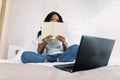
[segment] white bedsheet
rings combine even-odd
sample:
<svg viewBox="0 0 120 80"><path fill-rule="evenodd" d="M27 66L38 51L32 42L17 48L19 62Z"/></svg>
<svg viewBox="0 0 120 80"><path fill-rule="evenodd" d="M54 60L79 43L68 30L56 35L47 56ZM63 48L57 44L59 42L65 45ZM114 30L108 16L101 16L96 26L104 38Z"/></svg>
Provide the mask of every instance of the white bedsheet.
<svg viewBox="0 0 120 80"><path fill-rule="evenodd" d="M4 59L0 59L0 63L18 63L20 62L10 60Z"/></svg>
<svg viewBox="0 0 120 80"><path fill-rule="evenodd" d="M38 65L28 64L23 64L7 63L0 63L0 80L120 80L120 66L111 66L98 68L89 70L81 71L76 72L72 73L61 70L54 67L50 67Z"/></svg>
<svg viewBox="0 0 120 80"><path fill-rule="evenodd" d="M57 62L49 63L51 62L48 62L44 63L26 63L29 64L39 65L46 66L53 67L53 65L61 64L65 64L72 63L74 62ZM0 63L19 63L24 64L20 62L12 59L10 60L4 59L0 59ZM120 65L120 61L112 61L110 62L109 62L107 66Z"/></svg>
<svg viewBox="0 0 120 80"><path fill-rule="evenodd" d="M53 67L53 65L59 64L63 64L74 63L72 62L57 62L49 63L51 62L48 62L44 63L26 63L28 64L39 65L46 66ZM16 61L3 59L0 59L0 63L19 63ZM21 64L22 64L24 63L20 63Z"/></svg>

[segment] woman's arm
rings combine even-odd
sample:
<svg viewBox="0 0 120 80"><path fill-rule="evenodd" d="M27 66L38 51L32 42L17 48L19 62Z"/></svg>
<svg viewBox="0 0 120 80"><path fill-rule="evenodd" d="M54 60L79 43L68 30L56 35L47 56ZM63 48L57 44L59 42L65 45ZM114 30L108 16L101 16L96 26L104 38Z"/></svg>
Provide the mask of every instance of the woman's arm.
<svg viewBox="0 0 120 80"><path fill-rule="evenodd" d="M38 45L37 52L41 54L45 51L44 50L45 46L49 43L51 37L52 39L52 36L50 35L44 38L42 43L38 43Z"/></svg>
<svg viewBox="0 0 120 80"><path fill-rule="evenodd" d="M67 49L67 45L65 37L59 35L55 38L58 40L62 42L62 44L64 51Z"/></svg>
<svg viewBox="0 0 120 80"><path fill-rule="evenodd" d="M44 49L47 44L48 43L42 42L44 43L38 43L38 45L37 52L41 54L44 52Z"/></svg>
<svg viewBox="0 0 120 80"><path fill-rule="evenodd" d="M62 43L64 51L67 49L67 43L65 42L63 43Z"/></svg>

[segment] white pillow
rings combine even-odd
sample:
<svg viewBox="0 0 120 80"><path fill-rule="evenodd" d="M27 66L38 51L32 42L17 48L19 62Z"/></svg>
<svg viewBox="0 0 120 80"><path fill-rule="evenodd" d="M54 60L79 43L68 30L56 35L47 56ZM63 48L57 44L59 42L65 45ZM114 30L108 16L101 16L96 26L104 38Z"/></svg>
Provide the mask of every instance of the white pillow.
<svg viewBox="0 0 120 80"><path fill-rule="evenodd" d="M13 59L10 60L12 61L16 61L14 62L22 63L21 58L22 53L25 51L30 51L37 52L37 41L35 40L30 40L32 41L28 41L23 47L17 54Z"/></svg>

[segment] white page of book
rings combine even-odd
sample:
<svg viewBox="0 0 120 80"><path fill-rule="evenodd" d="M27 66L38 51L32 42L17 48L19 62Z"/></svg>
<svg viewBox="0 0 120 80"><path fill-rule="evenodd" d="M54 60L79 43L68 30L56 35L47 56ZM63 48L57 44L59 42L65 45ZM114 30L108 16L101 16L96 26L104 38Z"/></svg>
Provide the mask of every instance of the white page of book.
<svg viewBox="0 0 120 80"><path fill-rule="evenodd" d="M52 35L53 36L52 39L55 39L56 36L61 35L61 36L66 37L67 33L67 25L65 23L53 22L44 22L42 25L42 39L49 35Z"/></svg>

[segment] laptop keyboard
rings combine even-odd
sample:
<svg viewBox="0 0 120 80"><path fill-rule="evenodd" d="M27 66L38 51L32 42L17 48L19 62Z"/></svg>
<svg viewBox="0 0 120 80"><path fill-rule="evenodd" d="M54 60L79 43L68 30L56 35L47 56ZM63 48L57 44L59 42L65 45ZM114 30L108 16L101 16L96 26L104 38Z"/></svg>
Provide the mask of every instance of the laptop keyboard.
<svg viewBox="0 0 120 80"><path fill-rule="evenodd" d="M69 69L73 69L74 63L70 63L72 64L67 64L57 65L57 66Z"/></svg>

